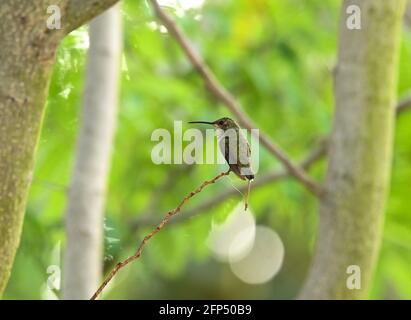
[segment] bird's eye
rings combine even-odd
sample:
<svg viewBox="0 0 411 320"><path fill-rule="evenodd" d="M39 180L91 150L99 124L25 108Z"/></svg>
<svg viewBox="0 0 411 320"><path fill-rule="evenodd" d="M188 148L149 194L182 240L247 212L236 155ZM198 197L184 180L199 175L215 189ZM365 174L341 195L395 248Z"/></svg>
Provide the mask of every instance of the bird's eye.
<svg viewBox="0 0 411 320"><path fill-rule="evenodd" d="M222 126L224 123L225 122L221 120L217 123Z"/></svg>

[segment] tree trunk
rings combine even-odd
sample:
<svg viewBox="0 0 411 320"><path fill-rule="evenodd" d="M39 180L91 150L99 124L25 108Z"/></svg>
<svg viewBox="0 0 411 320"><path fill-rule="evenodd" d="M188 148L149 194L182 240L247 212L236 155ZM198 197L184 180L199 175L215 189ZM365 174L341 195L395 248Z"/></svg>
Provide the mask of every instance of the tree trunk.
<svg viewBox="0 0 411 320"><path fill-rule="evenodd" d="M384 207L389 185L393 143L394 111L400 32L405 0L356 0L343 2L341 18L339 58L335 79L336 107L334 123L330 146L330 160L325 186L326 192L321 202L319 231L313 263L300 297L304 299L351 299L366 298L372 277L374 265L378 254L384 215ZM361 30L349 30L346 26L346 7L353 4L361 8ZM361 278L360 289L350 289L347 285L350 275L346 269L353 265L359 267Z"/></svg>
<svg viewBox="0 0 411 320"><path fill-rule="evenodd" d="M56 49L60 41L67 32L87 21L113 4L117 0L102 0L95 6L91 0L48 0L26 1L2 0L0 10L0 125L0 297L4 291L10 274L14 258L19 242L27 196L33 172L35 153L40 131L47 91ZM50 15L46 12L49 5L57 5L61 8L62 18L62 29L47 29L47 21Z"/></svg>
<svg viewBox="0 0 411 320"><path fill-rule="evenodd" d="M64 269L64 286L63 291L65 299L89 299L97 287L101 278L102 268L104 200L116 119L119 66L121 49L121 18L119 4L90 22L90 47L88 53L87 71L80 131L77 148L75 164L70 188L66 218L67 245Z"/></svg>

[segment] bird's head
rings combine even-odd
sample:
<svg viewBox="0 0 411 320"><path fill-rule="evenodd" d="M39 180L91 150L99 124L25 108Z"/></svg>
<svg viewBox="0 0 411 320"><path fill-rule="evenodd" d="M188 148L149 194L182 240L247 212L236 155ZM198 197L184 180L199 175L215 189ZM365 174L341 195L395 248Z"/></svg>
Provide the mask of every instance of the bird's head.
<svg viewBox="0 0 411 320"><path fill-rule="evenodd" d="M213 125L216 129L218 128L224 130L224 131L233 128L237 128L238 126L235 122L235 121L227 117L224 117L212 122L200 121L192 121L188 123L200 123Z"/></svg>

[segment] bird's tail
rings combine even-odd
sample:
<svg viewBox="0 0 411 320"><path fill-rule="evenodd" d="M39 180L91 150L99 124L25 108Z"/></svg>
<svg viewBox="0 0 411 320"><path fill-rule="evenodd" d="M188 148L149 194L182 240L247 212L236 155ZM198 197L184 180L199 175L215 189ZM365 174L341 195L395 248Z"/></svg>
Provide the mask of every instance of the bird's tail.
<svg viewBox="0 0 411 320"><path fill-rule="evenodd" d="M248 184L248 188L247 193L245 197L245 211L247 211L249 202L249 198L251 187L251 183L254 178L254 177L253 175L251 179L247 177L249 177L250 176L245 176L249 179Z"/></svg>

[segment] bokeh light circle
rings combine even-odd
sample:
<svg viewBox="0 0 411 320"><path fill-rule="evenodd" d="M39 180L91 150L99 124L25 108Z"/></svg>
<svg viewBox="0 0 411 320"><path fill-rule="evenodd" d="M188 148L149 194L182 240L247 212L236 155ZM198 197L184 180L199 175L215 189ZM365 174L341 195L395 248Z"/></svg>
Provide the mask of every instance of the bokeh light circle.
<svg viewBox="0 0 411 320"><path fill-rule="evenodd" d="M230 214L226 220L221 224L213 224L208 239L208 245L215 258L220 261L226 262L239 260L246 256L253 246L255 234L255 219L250 210L244 211L244 203L239 203Z"/></svg>
<svg viewBox="0 0 411 320"><path fill-rule="evenodd" d="M255 230L255 237L252 248L248 252L242 259L229 259L230 266L233 273L242 281L249 284L259 284L267 282L273 278L280 270L284 259L284 247L280 237L276 232L271 229L264 226L257 226ZM241 233L237 235L241 238Z"/></svg>

